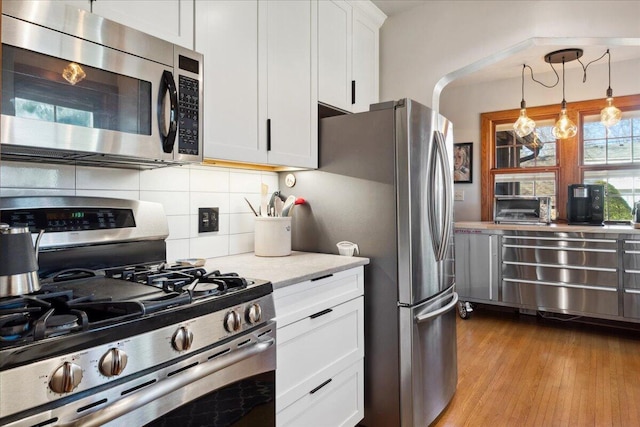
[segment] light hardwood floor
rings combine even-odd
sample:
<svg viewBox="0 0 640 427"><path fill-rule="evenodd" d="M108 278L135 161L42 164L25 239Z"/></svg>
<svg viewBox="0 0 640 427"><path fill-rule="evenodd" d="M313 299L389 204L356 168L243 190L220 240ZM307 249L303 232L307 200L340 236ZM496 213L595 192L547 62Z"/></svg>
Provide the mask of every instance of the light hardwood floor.
<svg viewBox="0 0 640 427"><path fill-rule="evenodd" d="M573 427L592 426L640 426L640 325L633 325L633 330L623 330L597 326L556 321L508 312L500 312L478 307L470 319L457 321L458 359L458 387L453 400L432 426L479 426L569 426Z"/></svg>

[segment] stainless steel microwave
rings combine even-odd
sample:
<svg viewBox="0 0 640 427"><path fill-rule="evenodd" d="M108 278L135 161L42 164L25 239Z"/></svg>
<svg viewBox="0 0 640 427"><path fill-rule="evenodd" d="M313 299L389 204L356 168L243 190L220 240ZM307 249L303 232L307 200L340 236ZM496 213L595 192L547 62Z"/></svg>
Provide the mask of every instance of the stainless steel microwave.
<svg viewBox="0 0 640 427"><path fill-rule="evenodd" d="M44 161L83 164L156 167L202 161L203 58L200 54L76 8L56 2L4 1L2 12L2 68L1 153L3 160Z"/></svg>

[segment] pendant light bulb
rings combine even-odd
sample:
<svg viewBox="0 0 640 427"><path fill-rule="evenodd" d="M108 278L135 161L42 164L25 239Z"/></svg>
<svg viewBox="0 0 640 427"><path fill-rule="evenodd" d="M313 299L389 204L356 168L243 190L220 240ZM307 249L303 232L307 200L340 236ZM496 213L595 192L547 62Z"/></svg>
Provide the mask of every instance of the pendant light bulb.
<svg viewBox="0 0 640 427"><path fill-rule="evenodd" d="M559 139L565 139L574 137L577 133L577 127L569 118L566 113L566 107L564 104L558 120L555 124L552 130L553 137Z"/></svg>
<svg viewBox="0 0 640 427"><path fill-rule="evenodd" d="M522 97L520 109L520 115L516 122L514 123L513 127L515 132L518 136L522 138L530 134L534 131L536 124L533 120L527 117L526 110L526 103L524 99L524 75L526 64L523 64L521 84L522 84Z"/></svg>
<svg viewBox="0 0 640 427"><path fill-rule="evenodd" d="M615 125L620 121L621 117L621 112L618 108L613 105L613 92L611 86L611 72L610 57L611 57L609 49L607 49L606 53L608 56L608 75L609 85L606 94L607 97L606 100L607 105L601 111L600 118L601 116L601 122L604 126L608 128Z"/></svg>
<svg viewBox="0 0 640 427"><path fill-rule="evenodd" d="M515 133L521 138L526 136L530 134L534 131L536 125L535 121L528 117L526 112L526 108L521 108L519 117L513 126Z"/></svg>

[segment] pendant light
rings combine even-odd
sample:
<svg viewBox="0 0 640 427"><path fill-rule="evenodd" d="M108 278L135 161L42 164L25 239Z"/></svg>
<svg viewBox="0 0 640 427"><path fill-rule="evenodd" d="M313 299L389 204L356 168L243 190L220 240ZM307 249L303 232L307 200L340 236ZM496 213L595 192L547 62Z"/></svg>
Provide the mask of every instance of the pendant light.
<svg viewBox="0 0 640 427"><path fill-rule="evenodd" d="M615 125L620 121L621 117L621 112L618 108L613 105L613 100L611 84L611 76L610 53L608 48L606 52L608 56L608 80L609 84L606 93L607 98L606 99L607 106L600 111L601 122L604 126L608 128Z"/></svg>
<svg viewBox="0 0 640 427"><path fill-rule="evenodd" d="M562 90L563 96L560 115L552 130L553 136L557 139L566 139L574 137L577 133L577 127L567 115L566 109L565 88L565 62L581 58L583 51L580 49L565 49L560 51L552 52L545 57L545 61L549 63L562 63Z"/></svg>
<svg viewBox="0 0 640 427"><path fill-rule="evenodd" d="M533 120L527 117L526 110L526 103L524 97L524 75L526 66L527 65L523 64L522 75L522 96L520 113L519 117L513 126L515 133L520 137L524 137L530 134L534 131L536 124Z"/></svg>

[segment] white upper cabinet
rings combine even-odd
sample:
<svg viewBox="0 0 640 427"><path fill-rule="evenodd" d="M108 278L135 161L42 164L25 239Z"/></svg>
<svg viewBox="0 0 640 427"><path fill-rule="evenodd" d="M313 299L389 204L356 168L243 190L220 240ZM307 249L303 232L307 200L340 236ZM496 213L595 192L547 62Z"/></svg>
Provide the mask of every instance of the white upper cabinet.
<svg viewBox="0 0 640 427"><path fill-rule="evenodd" d="M317 2L307 0L289 1L220 1L196 0L196 49L205 55L204 156L210 159L293 167L317 168L318 157L317 132Z"/></svg>
<svg viewBox="0 0 640 427"><path fill-rule="evenodd" d="M367 111L370 104L378 102L379 98L379 28L387 17L371 2L340 0L320 1L319 14L319 101L346 111L353 112Z"/></svg>
<svg viewBox="0 0 640 427"><path fill-rule="evenodd" d="M92 5L92 12L96 14L189 49L194 49L194 0L95 0Z"/></svg>
<svg viewBox="0 0 640 427"><path fill-rule="evenodd" d="M259 135L266 140L269 164L313 168L318 168L317 119L317 11L318 5L316 1L263 1L259 2L260 76L260 115L261 119Z"/></svg>
<svg viewBox="0 0 640 427"><path fill-rule="evenodd" d="M324 0L319 2L318 13L319 28L318 45L319 65L318 88L320 101L346 111L351 111L352 95L352 7L345 1Z"/></svg>
<svg viewBox="0 0 640 427"><path fill-rule="evenodd" d="M197 0L195 5L196 13L196 26L195 49L204 55L204 134L204 157L253 163L267 163L266 141L258 138L259 121L258 110L258 71L258 1L221 1Z"/></svg>

